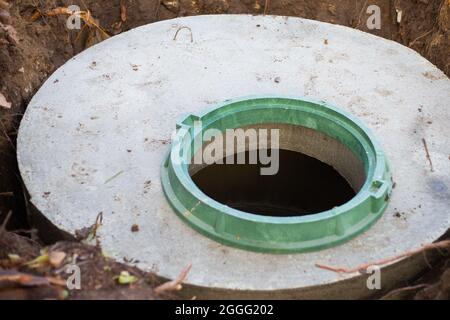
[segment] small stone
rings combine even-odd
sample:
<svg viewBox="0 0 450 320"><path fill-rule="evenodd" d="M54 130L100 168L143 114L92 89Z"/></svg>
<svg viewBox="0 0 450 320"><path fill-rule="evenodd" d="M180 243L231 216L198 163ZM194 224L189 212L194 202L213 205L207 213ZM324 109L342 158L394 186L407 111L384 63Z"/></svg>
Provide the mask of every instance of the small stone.
<svg viewBox="0 0 450 320"><path fill-rule="evenodd" d="M3 0L0 0L0 9L4 9L6 10L10 8L10 7L9 3Z"/></svg>
<svg viewBox="0 0 450 320"><path fill-rule="evenodd" d="M11 25L11 18L10 13L5 10L1 10L0 8L0 22L6 25Z"/></svg>

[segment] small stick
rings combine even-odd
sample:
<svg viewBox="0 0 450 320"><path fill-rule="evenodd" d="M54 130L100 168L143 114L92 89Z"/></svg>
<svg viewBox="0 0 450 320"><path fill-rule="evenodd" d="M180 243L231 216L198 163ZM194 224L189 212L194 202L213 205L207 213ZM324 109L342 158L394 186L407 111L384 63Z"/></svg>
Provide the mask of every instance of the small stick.
<svg viewBox="0 0 450 320"><path fill-rule="evenodd" d="M120 171L111 177L107 179L104 183L105 184L109 183L111 181L116 178L124 172L125 171L121 170Z"/></svg>
<svg viewBox="0 0 450 320"><path fill-rule="evenodd" d="M398 294L402 292L415 291L422 289L428 286L426 285L428 284L418 284L420 285L410 286L394 290L385 295L386 296L381 297L381 300L391 299L389 298L394 297Z"/></svg>
<svg viewBox="0 0 450 320"><path fill-rule="evenodd" d="M122 22L126 22L127 18L127 10L126 6L124 2L124 0L121 0L120 3L120 17Z"/></svg>
<svg viewBox="0 0 450 320"><path fill-rule="evenodd" d="M0 237L6 229L6 226L9 221L12 214L12 213L11 209L7 214L1 226L0 227Z"/></svg>
<svg viewBox="0 0 450 320"><path fill-rule="evenodd" d="M13 197L14 195L14 193L12 192L1 192L0 195L0 197Z"/></svg>
<svg viewBox="0 0 450 320"><path fill-rule="evenodd" d="M102 225L103 221L103 212L99 212L99 214L97 215L95 223L92 229L92 234L95 239L97 236L97 232L98 228Z"/></svg>
<svg viewBox="0 0 450 320"><path fill-rule="evenodd" d="M422 254L425 262L429 269L432 269L432 266L428 259L426 255L426 251L423 251Z"/></svg>
<svg viewBox="0 0 450 320"><path fill-rule="evenodd" d="M177 37L179 32L180 32L180 30L184 29L188 29L190 32L190 39L192 44L193 40L193 34L191 28L186 26L182 26L178 28L173 38L174 42L175 41Z"/></svg>
<svg viewBox="0 0 450 320"><path fill-rule="evenodd" d="M434 29L434 26L432 29L428 31L416 38L412 41L410 42L408 46L410 47L414 45L418 40L430 34Z"/></svg>
<svg viewBox="0 0 450 320"><path fill-rule="evenodd" d="M24 183L20 176L17 173L16 176L19 182L20 182L22 194L25 204L25 211L27 220L29 224L29 225L33 225L31 217L31 210L30 210L28 198L26 188ZM30 234L33 241L35 241L37 240L36 233L32 233Z"/></svg>
<svg viewBox="0 0 450 320"><path fill-rule="evenodd" d="M159 12L161 4L161 1L163 0L158 0L155 11L154 10L155 14L155 20L157 21L159 18Z"/></svg>
<svg viewBox="0 0 450 320"><path fill-rule="evenodd" d="M0 275L0 281L9 281L19 283L19 284L32 286L39 285L45 285L50 284L60 286L66 286L66 281L62 279L54 277L46 276L48 277L35 276L30 274L22 273L15 273L17 274L12 274Z"/></svg>
<svg viewBox="0 0 450 320"><path fill-rule="evenodd" d="M365 8L366 10L368 0L366 0L362 7L358 17L358 20L356 25L355 28L358 29L361 23L362 16L364 11Z"/></svg>
<svg viewBox="0 0 450 320"><path fill-rule="evenodd" d="M266 0L265 2L264 11L264 15L267 15L270 7L271 0Z"/></svg>
<svg viewBox="0 0 450 320"><path fill-rule="evenodd" d="M3 134L11 146L13 150L16 150L16 148L13 142L9 136L7 132L6 128L2 120L0 120L1 127L2 127L1 129Z"/></svg>
<svg viewBox="0 0 450 320"><path fill-rule="evenodd" d="M423 137L422 140L426 154L426 158L428 159L430 166L431 172L434 172L433 165L429 152L427 144L425 139Z"/></svg>
<svg viewBox="0 0 450 320"><path fill-rule="evenodd" d="M425 245L418 249L406 252L396 256L369 263L363 264L354 268L335 267L317 263L315 265L316 267L327 270L339 273L351 273L358 272L361 270L366 270L369 266L373 266L375 265L380 266L398 260L402 258L411 256L418 253L431 249L445 248L450 247L450 239L442 241Z"/></svg>
<svg viewBox="0 0 450 320"><path fill-rule="evenodd" d="M160 294L169 291L178 291L182 289L182 283L186 278L188 274L192 267L191 263L190 265L189 263L182 271L177 278L171 281L169 281L155 288L154 290L156 294Z"/></svg>
<svg viewBox="0 0 450 320"><path fill-rule="evenodd" d="M50 25L44 16L45 15L41 15L42 18L44 22L49 28L50 31L55 39L56 41L57 39L57 37L55 33ZM41 10L39 10L39 7L35 0L32 0L33 4L37 11L41 13ZM39 0L39 3L44 9L45 5L41 0Z"/></svg>

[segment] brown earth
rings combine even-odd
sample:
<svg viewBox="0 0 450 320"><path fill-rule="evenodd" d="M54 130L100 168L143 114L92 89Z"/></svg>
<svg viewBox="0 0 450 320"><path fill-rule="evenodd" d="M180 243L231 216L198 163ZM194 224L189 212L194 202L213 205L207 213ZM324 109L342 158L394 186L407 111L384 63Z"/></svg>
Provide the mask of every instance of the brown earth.
<svg viewBox="0 0 450 320"><path fill-rule="evenodd" d="M119 263L107 257L98 246L89 245L83 242L58 242L48 247L43 248L40 244L30 239L11 232L0 232L0 299L92 299L137 299L141 300L170 299L176 298L176 294L170 290L159 290L154 288L163 284L151 273L146 273L130 265ZM75 289L67 290L67 279L70 283L77 284L70 278L74 271L68 267L75 263L80 269L80 290Z"/></svg>
<svg viewBox="0 0 450 320"><path fill-rule="evenodd" d="M28 257L36 257L37 239L28 220L25 196L16 164L15 141L18 125L29 100L51 73L74 55L105 38L144 24L175 17L201 14L238 13L285 15L308 18L352 27L390 39L413 48L450 76L450 0L296 0L112 0L108 1L92 0L23 0L10 1L0 0L0 222L11 209L13 214L8 223L8 229L27 229L21 231L36 244L34 254ZM433 281L433 286L409 287L390 297L407 298L415 297L422 298L448 297L450 289L448 262L443 261L421 280L414 280L408 285ZM75 3L83 10L89 10L91 14L87 27L79 31L66 28L67 16L61 8ZM368 30L365 22L369 16L365 9L373 3L381 7L381 30ZM107 289L98 292L91 297L110 297ZM72 244L79 250L90 250L79 244ZM15 250L21 255L23 251Z"/></svg>

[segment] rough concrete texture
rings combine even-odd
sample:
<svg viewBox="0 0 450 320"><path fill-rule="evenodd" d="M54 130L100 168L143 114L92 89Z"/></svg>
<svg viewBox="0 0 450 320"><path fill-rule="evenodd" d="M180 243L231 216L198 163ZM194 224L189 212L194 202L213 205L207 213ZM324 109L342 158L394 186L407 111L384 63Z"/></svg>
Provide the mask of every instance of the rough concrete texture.
<svg viewBox="0 0 450 320"><path fill-rule="evenodd" d="M203 297L367 297L374 293L366 289L364 277L359 274L341 275L315 267L316 262L337 266L350 267L389 257L433 241L443 234L450 224L450 136L449 121L450 81L443 73L415 52L396 43L345 27L296 18L228 15L224 16L201 16L164 21L138 28L105 41L85 51L68 62L51 76L31 101L21 124L18 140L18 158L20 169L33 203L46 218L59 229L72 234L78 229L92 225L99 212L103 212L103 224L98 231L99 239L104 250L118 259L136 260L140 268L153 270L162 277L174 278L186 264L192 263L193 267L187 279L187 293ZM396 185L388 209L380 220L365 233L343 245L314 253L290 255L274 255L249 252L224 246L202 236L179 220L164 197L160 181L160 165L170 145L170 137L176 121L185 114L202 110L226 99L255 94L274 94L304 96L334 104L360 117L378 137L390 161ZM415 263L410 259L382 269L382 284L384 289L423 269L423 260L420 256ZM433 167L432 172L422 140L426 141ZM139 224L139 232L130 231L133 224Z"/></svg>

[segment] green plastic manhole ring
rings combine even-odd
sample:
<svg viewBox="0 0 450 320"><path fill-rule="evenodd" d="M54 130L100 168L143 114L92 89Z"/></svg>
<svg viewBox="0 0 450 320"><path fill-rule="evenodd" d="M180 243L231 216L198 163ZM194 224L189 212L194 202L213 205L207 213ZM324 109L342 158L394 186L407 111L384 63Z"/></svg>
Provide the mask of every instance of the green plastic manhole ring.
<svg viewBox="0 0 450 320"><path fill-rule="evenodd" d="M392 179L387 160L378 142L362 122L350 114L323 102L316 102L302 98L271 96L260 96L230 100L199 115L189 115L177 125L177 130L173 137L170 150L163 164L161 176L164 193L176 213L193 228L208 237L226 245L257 252L284 253L307 252L331 247L343 243L368 229L383 213L387 206L392 188ZM269 123L275 123L301 126L319 131L337 140L349 148L363 163L366 176L365 181L358 193L349 201L340 206L319 213L299 216L281 217L257 215L231 208L207 196L195 185L190 176L186 149L194 147L194 121L202 121L202 129L215 128L223 132L227 129Z"/></svg>

